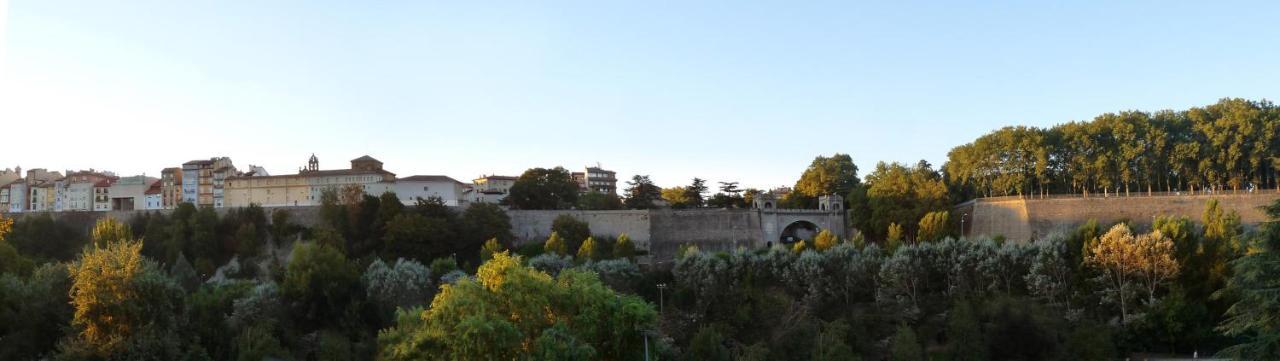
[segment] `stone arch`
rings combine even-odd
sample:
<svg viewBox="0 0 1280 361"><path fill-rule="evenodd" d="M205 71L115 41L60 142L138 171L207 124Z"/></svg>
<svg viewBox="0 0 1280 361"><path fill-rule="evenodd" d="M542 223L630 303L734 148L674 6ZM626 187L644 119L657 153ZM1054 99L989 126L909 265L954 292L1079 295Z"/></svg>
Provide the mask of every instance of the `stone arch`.
<svg viewBox="0 0 1280 361"><path fill-rule="evenodd" d="M816 224L808 220L801 219L789 223L780 230L779 235L779 242L788 244L802 240L811 240L822 229Z"/></svg>
<svg viewBox="0 0 1280 361"><path fill-rule="evenodd" d="M773 203L771 202L765 202L764 204L764 208L769 209L773 208Z"/></svg>

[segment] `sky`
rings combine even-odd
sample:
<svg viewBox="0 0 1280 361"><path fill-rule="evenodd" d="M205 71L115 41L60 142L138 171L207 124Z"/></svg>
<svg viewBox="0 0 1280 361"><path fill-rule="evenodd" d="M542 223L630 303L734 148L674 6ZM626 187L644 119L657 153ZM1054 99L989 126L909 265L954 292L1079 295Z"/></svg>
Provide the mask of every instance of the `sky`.
<svg viewBox="0 0 1280 361"><path fill-rule="evenodd" d="M482 174L517 175L529 167L601 165L625 178L647 173L661 186L685 185L694 177L764 188L792 184L815 156L850 153L864 176L880 161L945 163L948 150L1005 125L1047 126L1122 110L1182 109L1210 104L1224 97L1274 100L1280 83L1280 2L1078 1L1069 2L763 1L160 1L0 0L0 168L107 169L123 175L150 174L189 160L229 155L238 166L261 165L273 174L292 174L315 152L323 169L346 168L349 160L368 153L398 175L444 174L466 182Z"/></svg>

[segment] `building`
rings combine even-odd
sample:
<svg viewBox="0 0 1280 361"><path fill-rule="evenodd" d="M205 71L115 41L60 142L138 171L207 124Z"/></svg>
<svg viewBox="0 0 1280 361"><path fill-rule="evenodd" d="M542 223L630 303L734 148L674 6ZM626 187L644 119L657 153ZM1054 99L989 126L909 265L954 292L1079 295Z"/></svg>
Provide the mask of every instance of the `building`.
<svg viewBox="0 0 1280 361"><path fill-rule="evenodd" d="M418 198L426 199L432 197L438 197L448 206L460 206L466 203L465 195L468 189L467 185L450 177L441 175L415 175L415 176L400 178L395 181L394 192L404 205L415 205Z"/></svg>
<svg viewBox="0 0 1280 361"><path fill-rule="evenodd" d="M145 201L146 193L153 181L154 180L142 175L137 176L123 177L109 184L106 190L106 194L108 202L107 206L105 210L115 210L130 211L134 210L145 209Z"/></svg>
<svg viewBox="0 0 1280 361"><path fill-rule="evenodd" d="M3 183L0 183L0 212L10 212L10 204L12 197L11 189L12 185L21 182L21 178ZM17 202L21 202L20 198Z"/></svg>
<svg viewBox="0 0 1280 361"><path fill-rule="evenodd" d="M467 199L476 203L500 203L509 193L511 189L518 177L489 175L479 177L474 179Z"/></svg>
<svg viewBox="0 0 1280 361"><path fill-rule="evenodd" d="M7 168L0 171L0 186L6 185L15 181L21 178L21 167L17 167L16 170Z"/></svg>
<svg viewBox="0 0 1280 361"><path fill-rule="evenodd" d="M207 160L195 160L184 163L182 169L182 179L183 201L191 203L197 206L208 207L221 207L223 204L225 179L236 175L236 170L230 158L224 157L217 157Z"/></svg>
<svg viewBox="0 0 1280 361"><path fill-rule="evenodd" d="M326 170L319 170L319 160L312 154L306 166L300 168L298 174L274 176L268 175L258 175L256 171L226 178L226 207L244 207L254 203L263 206L308 206L321 204L321 194L326 190L360 189L363 193L375 196L394 189L395 174L383 169L383 163L367 155L350 161L350 169Z"/></svg>
<svg viewBox="0 0 1280 361"><path fill-rule="evenodd" d="M144 209L149 210L157 210L165 208L163 198L164 189L162 181L152 181L144 193L144 199L145 205Z"/></svg>
<svg viewBox="0 0 1280 361"><path fill-rule="evenodd" d="M603 169L598 166L594 167L585 167L585 172L575 172L571 173L573 180L578 183L579 189L581 193L595 192L616 195L617 183L616 172Z"/></svg>
<svg viewBox="0 0 1280 361"><path fill-rule="evenodd" d="M183 202L183 172L181 168L173 167L162 169L160 182L161 186L161 200L163 209L172 209L177 207L177 205Z"/></svg>
<svg viewBox="0 0 1280 361"><path fill-rule="evenodd" d="M94 185L102 181L114 181L119 178L112 173L97 171L93 169L88 170L74 171L68 171L65 179L62 185L62 207L58 211L90 211L94 210L93 206L94 200Z"/></svg>

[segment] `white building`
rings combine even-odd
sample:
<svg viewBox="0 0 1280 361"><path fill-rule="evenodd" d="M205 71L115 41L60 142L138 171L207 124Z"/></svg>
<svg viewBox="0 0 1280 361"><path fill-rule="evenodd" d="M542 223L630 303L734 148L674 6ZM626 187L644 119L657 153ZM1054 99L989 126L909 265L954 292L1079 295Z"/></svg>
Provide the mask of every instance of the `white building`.
<svg viewBox="0 0 1280 361"><path fill-rule="evenodd" d="M466 203L464 196L466 184L447 176L439 175L415 175L415 176L400 178L395 181L394 191L403 204L412 205L416 203L417 198L439 197L448 206L459 206Z"/></svg>
<svg viewBox="0 0 1280 361"><path fill-rule="evenodd" d="M518 177L488 175L474 179L467 199L476 203L500 203L509 193L511 189Z"/></svg>
<svg viewBox="0 0 1280 361"><path fill-rule="evenodd" d="M144 199L145 205L144 209L149 210L155 210L164 209L163 194L161 182L157 181L152 183L144 193Z"/></svg>

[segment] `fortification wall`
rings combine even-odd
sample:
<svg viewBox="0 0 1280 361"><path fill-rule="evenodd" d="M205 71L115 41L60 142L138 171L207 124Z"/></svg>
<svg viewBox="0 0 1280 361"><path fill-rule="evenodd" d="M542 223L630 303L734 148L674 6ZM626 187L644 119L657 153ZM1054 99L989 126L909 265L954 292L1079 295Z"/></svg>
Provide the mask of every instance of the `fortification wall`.
<svg viewBox="0 0 1280 361"><path fill-rule="evenodd" d="M1205 206L1210 200L1217 199L1223 209L1237 212L1247 227L1253 227L1267 219L1261 207L1269 205L1280 198L1280 194L1267 192L1250 194L1182 195L1154 196L1030 199L978 200L972 204L971 215L966 218L971 224L966 226L969 235L1002 235L1011 240L1027 240L1042 236L1059 229L1071 228L1093 219L1103 224L1127 221L1141 227L1148 227L1156 216L1175 216L1186 217L1197 223L1201 220Z"/></svg>
<svg viewBox="0 0 1280 361"><path fill-rule="evenodd" d="M593 234L615 237L625 232L640 248L646 247L651 238L649 211L635 210L600 211L558 210L508 210L507 213L511 220L512 231L518 245L527 242L540 242L549 237L551 228L555 218L561 215L569 215L581 221L588 223Z"/></svg>
<svg viewBox="0 0 1280 361"><path fill-rule="evenodd" d="M680 246L686 244L693 245L704 251L728 251L740 247L763 247L763 241L760 212L752 209L702 209L700 210L656 210L651 212L651 229L652 241L649 250L655 260L663 261L673 259Z"/></svg>

